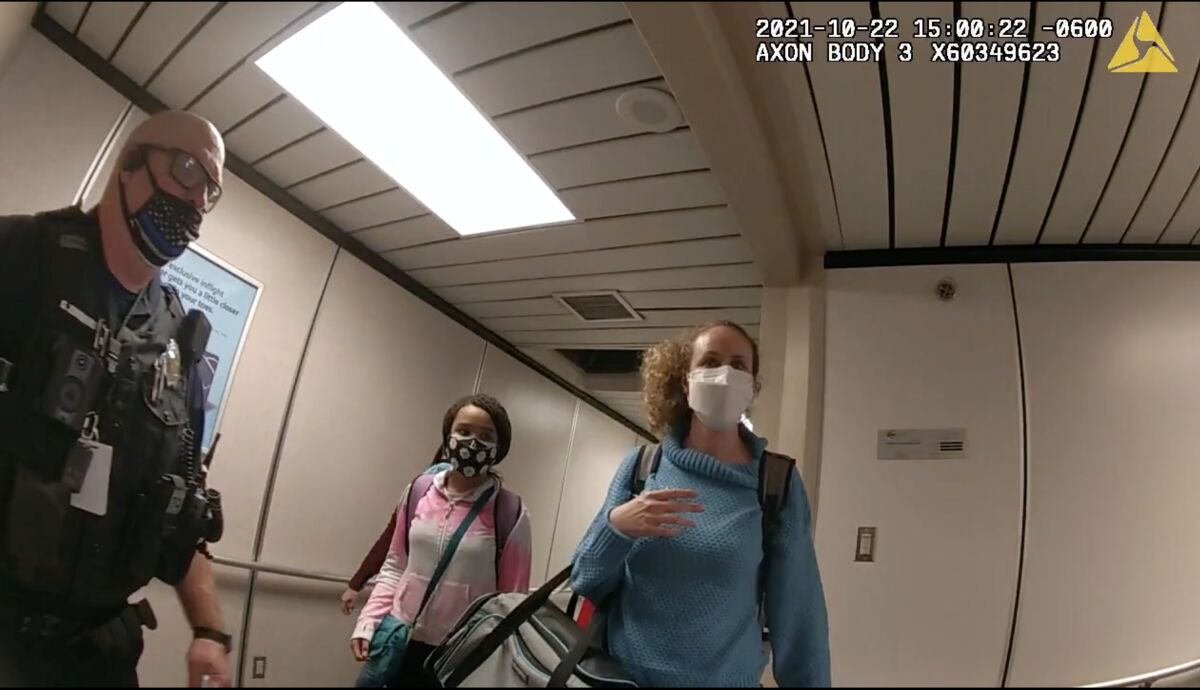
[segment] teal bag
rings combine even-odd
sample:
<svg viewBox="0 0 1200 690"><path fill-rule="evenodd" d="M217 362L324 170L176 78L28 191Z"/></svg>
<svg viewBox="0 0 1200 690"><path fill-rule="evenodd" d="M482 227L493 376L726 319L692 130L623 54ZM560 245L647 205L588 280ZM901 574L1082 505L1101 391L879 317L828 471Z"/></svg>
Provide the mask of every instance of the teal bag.
<svg viewBox="0 0 1200 690"><path fill-rule="evenodd" d="M370 640L365 672L386 683L395 678L401 668L409 636L409 625L389 614L383 618ZM494 487L488 489L478 498L449 541L432 576L414 620L414 624L419 620L467 530L494 493Z"/></svg>

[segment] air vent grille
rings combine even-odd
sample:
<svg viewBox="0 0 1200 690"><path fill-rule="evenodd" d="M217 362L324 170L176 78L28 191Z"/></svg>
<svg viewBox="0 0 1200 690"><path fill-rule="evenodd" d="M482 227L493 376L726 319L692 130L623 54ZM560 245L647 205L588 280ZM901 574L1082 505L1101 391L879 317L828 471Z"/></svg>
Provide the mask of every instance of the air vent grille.
<svg viewBox="0 0 1200 690"><path fill-rule="evenodd" d="M633 322L642 320L641 316L615 291L560 294L553 295L556 299L585 322L620 322L624 321Z"/></svg>

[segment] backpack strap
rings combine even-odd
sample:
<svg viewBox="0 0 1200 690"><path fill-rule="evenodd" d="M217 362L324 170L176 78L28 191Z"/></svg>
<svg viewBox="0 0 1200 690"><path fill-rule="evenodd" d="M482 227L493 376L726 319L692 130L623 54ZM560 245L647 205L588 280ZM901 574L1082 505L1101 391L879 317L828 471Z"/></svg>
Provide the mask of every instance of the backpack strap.
<svg viewBox="0 0 1200 690"><path fill-rule="evenodd" d="M661 461L662 449L661 444L656 443L639 446L637 461L631 484L631 494L635 496L640 495L645 488L647 481L657 470Z"/></svg>
<svg viewBox="0 0 1200 690"><path fill-rule="evenodd" d="M759 498L763 514L763 536L765 545L770 545L774 536L778 531L781 521L782 510L785 505L791 482L791 477L794 472L795 460L789 457L765 450L759 474Z"/></svg>
<svg viewBox="0 0 1200 690"><path fill-rule="evenodd" d="M796 461L787 456L764 450L759 471L759 499L762 516L762 544L763 556L758 573L758 594L761 619L765 626L765 601L767 569L776 536L779 532L782 520L782 512L786 502Z"/></svg>
<svg viewBox="0 0 1200 690"><path fill-rule="evenodd" d="M504 549L513 530L522 512L522 502L518 494L501 487L493 503L494 508L496 549L495 558L496 562L497 582L499 581L499 564Z"/></svg>
<svg viewBox="0 0 1200 690"><path fill-rule="evenodd" d="M410 485L406 501L406 513L403 526L406 555L410 553L410 531L412 522L415 516L417 505L422 497L427 493L434 483L434 475L423 474L414 479Z"/></svg>

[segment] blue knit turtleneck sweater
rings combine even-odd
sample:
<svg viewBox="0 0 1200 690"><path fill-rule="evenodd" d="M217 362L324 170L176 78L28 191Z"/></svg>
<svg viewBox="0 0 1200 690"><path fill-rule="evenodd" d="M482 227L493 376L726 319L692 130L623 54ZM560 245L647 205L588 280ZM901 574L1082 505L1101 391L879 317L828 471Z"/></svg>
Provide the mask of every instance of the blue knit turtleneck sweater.
<svg viewBox="0 0 1200 690"><path fill-rule="evenodd" d="M640 686L758 686L767 660L758 617L757 571L763 558L761 512L757 494L758 476L765 440L741 429L754 458L750 464L728 464L684 446L674 433L664 439L662 462L645 489L692 489L706 511L687 515L697 526L673 538L626 539L611 527L607 518L612 509L630 500L637 450L627 455L609 488L608 498L574 554L573 589L595 603L620 589L609 609L608 644L613 655ZM799 476L794 476L768 564L765 609L773 653L775 681L782 687L828 686L830 682L827 613L811 535L808 500Z"/></svg>

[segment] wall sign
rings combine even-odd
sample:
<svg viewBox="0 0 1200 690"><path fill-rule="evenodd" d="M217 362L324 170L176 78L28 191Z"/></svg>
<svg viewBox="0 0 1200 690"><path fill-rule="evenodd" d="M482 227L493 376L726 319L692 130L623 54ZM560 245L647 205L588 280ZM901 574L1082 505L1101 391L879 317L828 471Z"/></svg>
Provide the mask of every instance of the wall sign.
<svg viewBox="0 0 1200 690"><path fill-rule="evenodd" d="M205 352L198 367L204 390L206 418L202 447L207 451L219 426L233 376L262 288L261 283L235 269L194 243L183 254L163 269L163 280L178 290L185 310L198 309L204 312L212 326L212 332Z"/></svg>
<svg viewBox="0 0 1200 690"><path fill-rule="evenodd" d="M942 459L966 459L966 430L962 428L957 429L887 429L878 431L878 449L877 456L879 460Z"/></svg>

